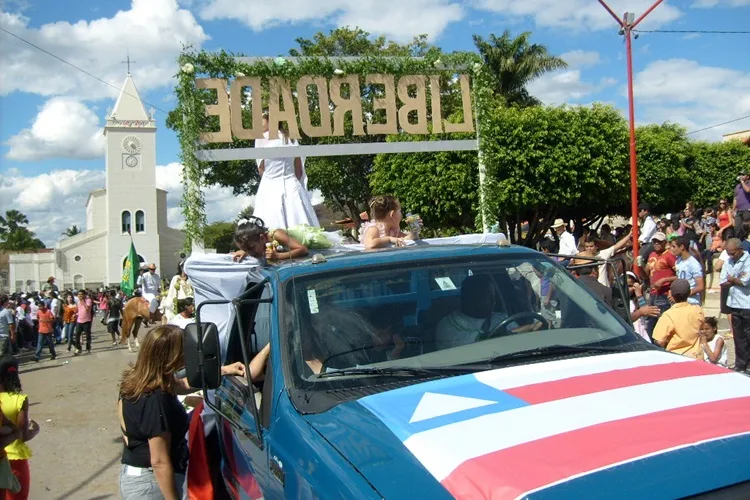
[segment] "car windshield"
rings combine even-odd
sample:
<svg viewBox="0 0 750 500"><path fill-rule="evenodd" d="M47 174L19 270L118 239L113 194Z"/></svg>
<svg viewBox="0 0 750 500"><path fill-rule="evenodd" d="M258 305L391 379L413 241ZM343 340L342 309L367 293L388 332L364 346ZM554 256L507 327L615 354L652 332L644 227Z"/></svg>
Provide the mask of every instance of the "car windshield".
<svg viewBox="0 0 750 500"><path fill-rule="evenodd" d="M549 354L615 350L644 345L630 327L556 263L541 254L529 252L478 260L474 258L454 261L408 263L401 266L347 269L336 273L298 278L285 282L285 305L282 312L289 349L291 385L313 390L324 389L331 381L350 380L354 386L372 384L373 379L397 376L409 377L493 368L512 359L514 363L523 357L538 358Z"/></svg>

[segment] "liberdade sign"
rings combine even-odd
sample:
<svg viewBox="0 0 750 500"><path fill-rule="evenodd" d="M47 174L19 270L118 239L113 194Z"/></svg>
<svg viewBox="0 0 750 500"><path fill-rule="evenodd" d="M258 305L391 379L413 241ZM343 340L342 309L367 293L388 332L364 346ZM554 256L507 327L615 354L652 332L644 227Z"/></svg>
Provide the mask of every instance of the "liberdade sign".
<svg viewBox="0 0 750 500"><path fill-rule="evenodd" d="M321 76L302 76L297 81L293 93L290 81L279 77L268 78L240 76L234 79L227 94L228 80L219 78L196 79L196 88L216 90L217 96L216 104L205 105L206 114L219 118L219 131L200 133L201 143L231 143L234 137L243 140L263 138L261 89L264 83L268 91L269 134L274 137L283 122L290 138L299 140L303 134L308 137L344 136L345 132L345 115L350 112L354 135L392 135L401 132L409 134L436 134L466 132L471 133L475 131L471 102L470 80L466 74L457 76L462 97L463 122L453 123L443 119L439 75L405 75L397 79L394 75L377 73L365 75L344 75L328 78ZM383 90L371 100L373 110L383 110L385 119L377 122L363 114L361 84L378 86ZM322 113L320 123L313 124L308 93L310 87L315 88L322 109L330 109L331 113ZM248 129L243 122L243 94L249 89L252 124ZM430 112L428 119L428 89Z"/></svg>

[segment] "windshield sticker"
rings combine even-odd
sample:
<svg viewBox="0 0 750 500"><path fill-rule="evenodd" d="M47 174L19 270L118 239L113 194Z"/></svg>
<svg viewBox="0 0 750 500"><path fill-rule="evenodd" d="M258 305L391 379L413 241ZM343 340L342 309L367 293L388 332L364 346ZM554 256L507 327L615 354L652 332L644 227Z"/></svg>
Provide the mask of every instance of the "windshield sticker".
<svg viewBox="0 0 750 500"><path fill-rule="evenodd" d="M435 277L435 281L438 285L442 291L452 290L456 290L457 288L453 282L450 277Z"/></svg>
<svg viewBox="0 0 750 500"><path fill-rule="evenodd" d="M319 313L319 309L316 292L313 288L307 291L308 298L309 308L311 314L315 314Z"/></svg>

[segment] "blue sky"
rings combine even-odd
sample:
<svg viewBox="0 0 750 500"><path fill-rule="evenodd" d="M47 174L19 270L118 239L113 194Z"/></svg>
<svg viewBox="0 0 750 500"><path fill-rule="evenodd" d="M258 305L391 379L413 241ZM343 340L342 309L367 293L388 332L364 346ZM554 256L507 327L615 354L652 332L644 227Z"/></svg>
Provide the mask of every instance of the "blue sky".
<svg viewBox="0 0 750 500"><path fill-rule="evenodd" d="M357 0L119 0L62 2L50 0L0 0L0 26L119 87L125 78L126 51L136 61L132 71L143 100L167 111L174 105L171 84L181 43L191 43L209 50L225 49L250 55L281 55L296 45L294 39L339 26L358 26L403 42L422 32L445 50L472 50L472 34L532 31L534 40L568 61L570 68L540 78L530 86L533 93L549 104L588 104L599 100L626 109L624 45L614 22L595 0ZM29 216L32 228L50 245L69 224L83 225L87 191L104 186L102 128L107 108L113 105L118 91L0 32L0 210L17 207ZM750 46L750 35L727 35L644 33L633 43L638 123L677 122L690 131L750 114L750 57L740 48ZM663 2L641 25L641 29L696 30L750 30L750 0L689 0ZM170 223L180 225L178 145L174 134L164 126L165 114L158 111L157 184L169 191ZM207 194L209 220L228 220L251 199L234 197L226 190L211 188ZM720 140L721 134L750 128L750 118L693 135L699 139ZM650 0L613 1L609 3L618 14L628 10L641 14Z"/></svg>

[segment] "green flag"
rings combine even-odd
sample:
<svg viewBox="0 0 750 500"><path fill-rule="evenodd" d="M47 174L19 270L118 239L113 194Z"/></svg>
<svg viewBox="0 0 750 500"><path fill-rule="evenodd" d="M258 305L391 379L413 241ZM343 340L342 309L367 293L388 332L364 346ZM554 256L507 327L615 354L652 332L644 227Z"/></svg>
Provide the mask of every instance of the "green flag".
<svg viewBox="0 0 750 500"><path fill-rule="evenodd" d="M131 245L129 253L124 266L121 284L121 290L128 296L132 295L136 287L137 274L139 267L139 261L137 253L135 249L134 244L131 239Z"/></svg>

